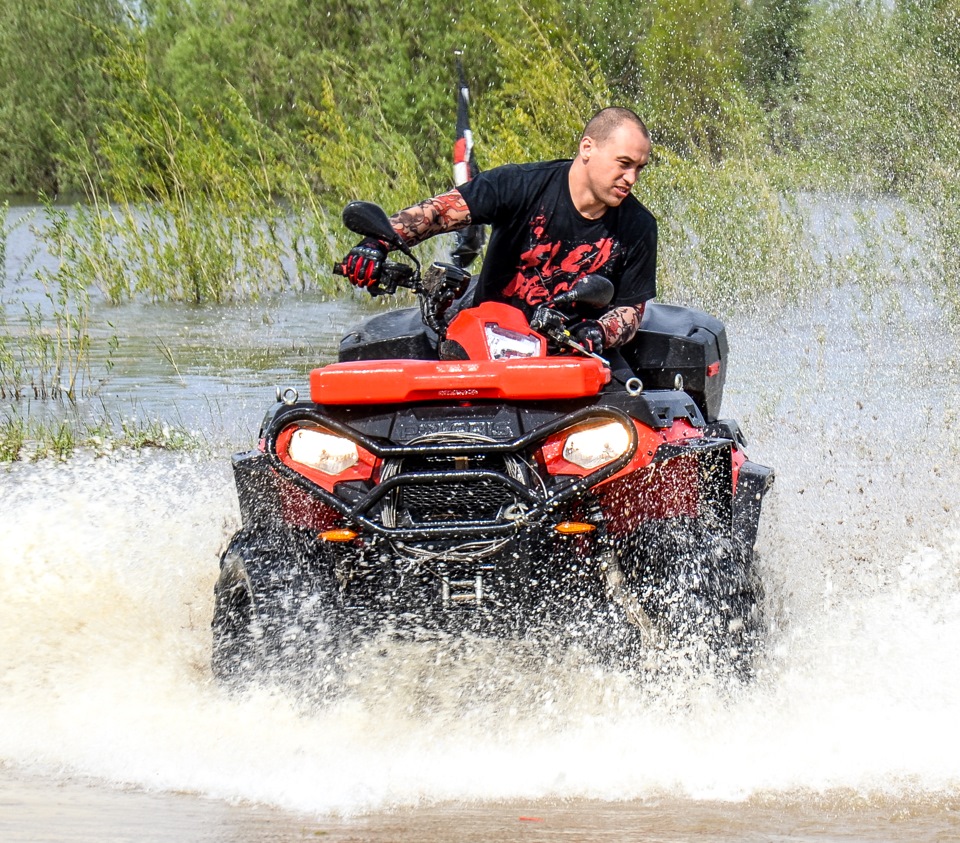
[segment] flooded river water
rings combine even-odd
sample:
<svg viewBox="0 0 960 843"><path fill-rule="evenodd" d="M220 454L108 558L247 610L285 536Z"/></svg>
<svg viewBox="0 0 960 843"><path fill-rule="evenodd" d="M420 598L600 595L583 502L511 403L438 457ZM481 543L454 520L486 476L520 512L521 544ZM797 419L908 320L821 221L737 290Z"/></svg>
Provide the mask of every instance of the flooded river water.
<svg viewBox="0 0 960 843"><path fill-rule="evenodd" d="M806 301L757 307L728 323L732 357L724 413L741 421L752 458L777 468L777 484L759 536L771 636L755 683L730 691L703 677L669 677L643 684L570 653L544 654L482 641L383 645L359 657L338 701L315 706L266 687L235 698L215 687L208 668L213 587L219 553L240 520L229 468L230 450L249 447L276 382L304 387L308 369L330 354L341 327L360 313L359 303L283 298L237 308L124 307L108 311L125 355L100 395L120 412L159 411L204 433L210 447L197 453L134 452L17 464L0 470L0 835L2 841L391 841L544 840L733 841L960 840L960 427L960 341L925 289L908 284L869 295L850 285L824 290Z"/></svg>

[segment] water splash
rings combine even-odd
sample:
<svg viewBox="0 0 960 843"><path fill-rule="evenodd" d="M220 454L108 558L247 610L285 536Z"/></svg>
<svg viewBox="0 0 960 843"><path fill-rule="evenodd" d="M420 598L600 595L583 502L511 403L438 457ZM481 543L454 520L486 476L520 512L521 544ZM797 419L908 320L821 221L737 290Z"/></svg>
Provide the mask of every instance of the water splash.
<svg viewBox="0 0 960 843"><path fill-rule="evenodd" d="M772 632L757 682L732 693L703 677L666 676L649 685L600 667L573 651L562 654L472 640L370 645L354 659L340 700L318 707L266 687L232 698L213 685L207 665L216 557L239 518L226 458L134 454L14 467L0 475L4 511L0 519L0 760L20 766L326 813L351 813L433 801L562 798L622 799L660 794L725 799L839 790L898 795L958 792L960 744L955 725L960 649L960 525L955 508L960 479L957 432L957 339L922 291L874 296L842 287L775 313L739 317L728 327L734 356L725 411L743 422L754 458L777 467L778 481L759 537Z"/></svg>

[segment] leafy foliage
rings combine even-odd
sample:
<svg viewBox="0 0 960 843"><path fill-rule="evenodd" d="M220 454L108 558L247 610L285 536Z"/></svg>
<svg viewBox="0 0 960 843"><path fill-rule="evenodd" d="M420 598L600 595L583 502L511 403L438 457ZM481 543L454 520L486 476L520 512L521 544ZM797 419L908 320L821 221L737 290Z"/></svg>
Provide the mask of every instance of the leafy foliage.
<svg viewBox="0 0 960 843"><path fill-rule="evenodd" d="M740 34L735 24L733 0L676 0L641 6L645 20L642 29L644 34L636 46L639 84L656 141L681 154L706 154L714 160L752 150L757 142L758 108L747 96L741 80L743 59L739 48Z"/></svg>
<svg viewBox="0 0 960 843"><path fill-rule="evenodd" d="M846 0L825 4L802 0L661 0L629 6L612 0L466 0L458 4L419 0L386 6L373 0L140 0L80 0L19 4L0 2L0 175L10 190L82 189L89 203L71 218L70 273L100 286L114 302L132 296L217 301L291 288L326 287L330 262L349 238L336 220L345 200L368 197L394 210L449 187L454 103L454 49L464 50L475 102L473 113L480 166L571 155L583 124L599 106L625 104L644 116L655 137L655 158L638 191L662 221L661 276L665 289L686 289L697 279L717 300L733 289L790 289L786 244L797 235L797 212L782 198L797 187L897 191L927 208L945 266L957 252L960 130L960 0Z"/></svg>
<svg viewBox="0 0 960 843"><path fill-rule="evenodd" d="M8 193L44 193L55 196L61 188L75 187L64 180L61 157L64 152L64 138L93 138L101 115L98 103L109 96L109 81L101 74L97 62L104 54L104 45L97 32L125 26L125 10L120 0L32 0L28 2L1 0L0 5L0 191Z"/></svg>
<svg viewBox="0 0 960 843"><path fill-rule="evenodd" d="M454 122L454 50L463 50L474 99L472 112L480 166L570 156L586 120L600 107L615 103L636 109L653 131L655 156L636 191L660 219L659 284L661 297L728 313L733 306L804 294L813 283L830 283L837 267L817 264L815 245L804 241L803 189L895 193L913 224L888 221L905 241L921 232L930 264L911 266L909 253L889 256L889 231L873 243L865 220L863 247L848 258L864 277L894 276L932 285L956 311L960 304L960 0L657 0L631 5L615 0L413 0L385 5L377 0L0 0L0 192L52 196L79 190L86 201L69 211L48 202L36 231L57 262L39 276L45 295L10 329L8 295L0 296L0 397L11 403L0 423L0 461L68 454L81 445L184 446L186 432L107 419L92 423L61 411L42 421L18 415L16 399L59 398L59 410L75 411L77 398L98 390L99 374L90 370L90 297L94 284L114 303L131 298L223 301L294 289L335 290L328 268L352 238L337 221L344 202L364 197L394 210L451 187L449 154ZM0 214L0 267L3 263L7 229Z"/></svg>
<svg viewBox="0 0 960 843"><path fill-rule="evenodd" d="M802 37L810 12L807 0L755 0L749 7L743 18L743 47L744 79L747 89L768 110L774 109L788 100L799 79L799 67L803 51Z"/></svg>
<svg viewBox="0 0 960 843"><path fill-rule="evenodd" d="M536 17L520 2L500 3L515 21L508 34L493 28L485 31L502 76L499 96L480 103L477 122L482 126L482 156L487 167L517 161L570 157L574 152L585 122L590 116L610 102L610 93L599 65L591 58L589 48L567 29L557 25L563 7L555 0L543 0L539 4L540 15ZM549 85L531 85L534 80L549 80Z"/></svg>

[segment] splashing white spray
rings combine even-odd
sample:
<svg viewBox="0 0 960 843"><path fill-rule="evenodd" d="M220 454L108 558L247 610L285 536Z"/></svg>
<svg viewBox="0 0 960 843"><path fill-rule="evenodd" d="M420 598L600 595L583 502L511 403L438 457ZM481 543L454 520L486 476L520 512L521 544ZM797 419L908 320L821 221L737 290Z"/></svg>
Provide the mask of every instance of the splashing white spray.
<svg viewBox="0 0 960 843"><path fill-rule="evenodd" d="M239 517L226 461L137 455L15 467L0 476L4 506L0 521L0 760L20 766L76 772L111 781L258 801L310 811L348 813L445 799L628 798L660 793L719 798L836 788L893 794L958 790L960 741L955 726L960 679L952 668L960 655L960 527L953 510L959 481L956 398L958 345L922 297L873 300L842 290L761 320L741 319L729 328L734 355L726 410L753 436L751 454L779 471L776 492L764 519L761 547L772 631L758 681L730 698L705 681L667 680L651 689L559 652L553 658L480 642L372 647L357 661L340 702L314 709L266 689L236 699L219 692L208 675L209 629L217 554Z"/></svg>

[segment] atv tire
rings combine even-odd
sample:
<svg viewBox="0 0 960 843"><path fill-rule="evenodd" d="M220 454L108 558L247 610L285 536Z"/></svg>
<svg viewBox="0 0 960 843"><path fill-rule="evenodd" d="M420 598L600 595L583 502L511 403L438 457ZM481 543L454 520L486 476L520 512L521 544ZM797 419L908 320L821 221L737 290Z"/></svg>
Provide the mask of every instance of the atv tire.
<svg viewBox="0 0 960 843"><path fill-rule="evenodd" d="M217 681L225 686L242 687L256 679L271 678L287 683L303 684L314 674L327 672L324 663L337 643L332 578L320 575L314 565L311 579L304 576L302 537L291 531L284 530L261 532L241 530L232 539L221 559L221 573L214 590L215 604L212 626L211 670Z"/></svg>
<svg viewBox="0 0 960 843"><path fill-rule="evenodd" d="M695 519L679 519L666 523L645 541L644 560L636 586L644 607L656 624L669 650L680 653L694 664L743 679L751 678L755 660L762 644L763 625L760 582L755 570L753 550L728 537L720 537Z"/></svg>
<svg viewBox="0 0 960 843"><path fill-rule="evenodd" d="M212 645L211 666L214 677L221 685L244 685L259 670L264 660L256 628L253 589L249 570L261 568L266 561L263 542L253 535L241 532L234 536L221 558L220 575L214 589L214 611L212 623Z"/></svg>

